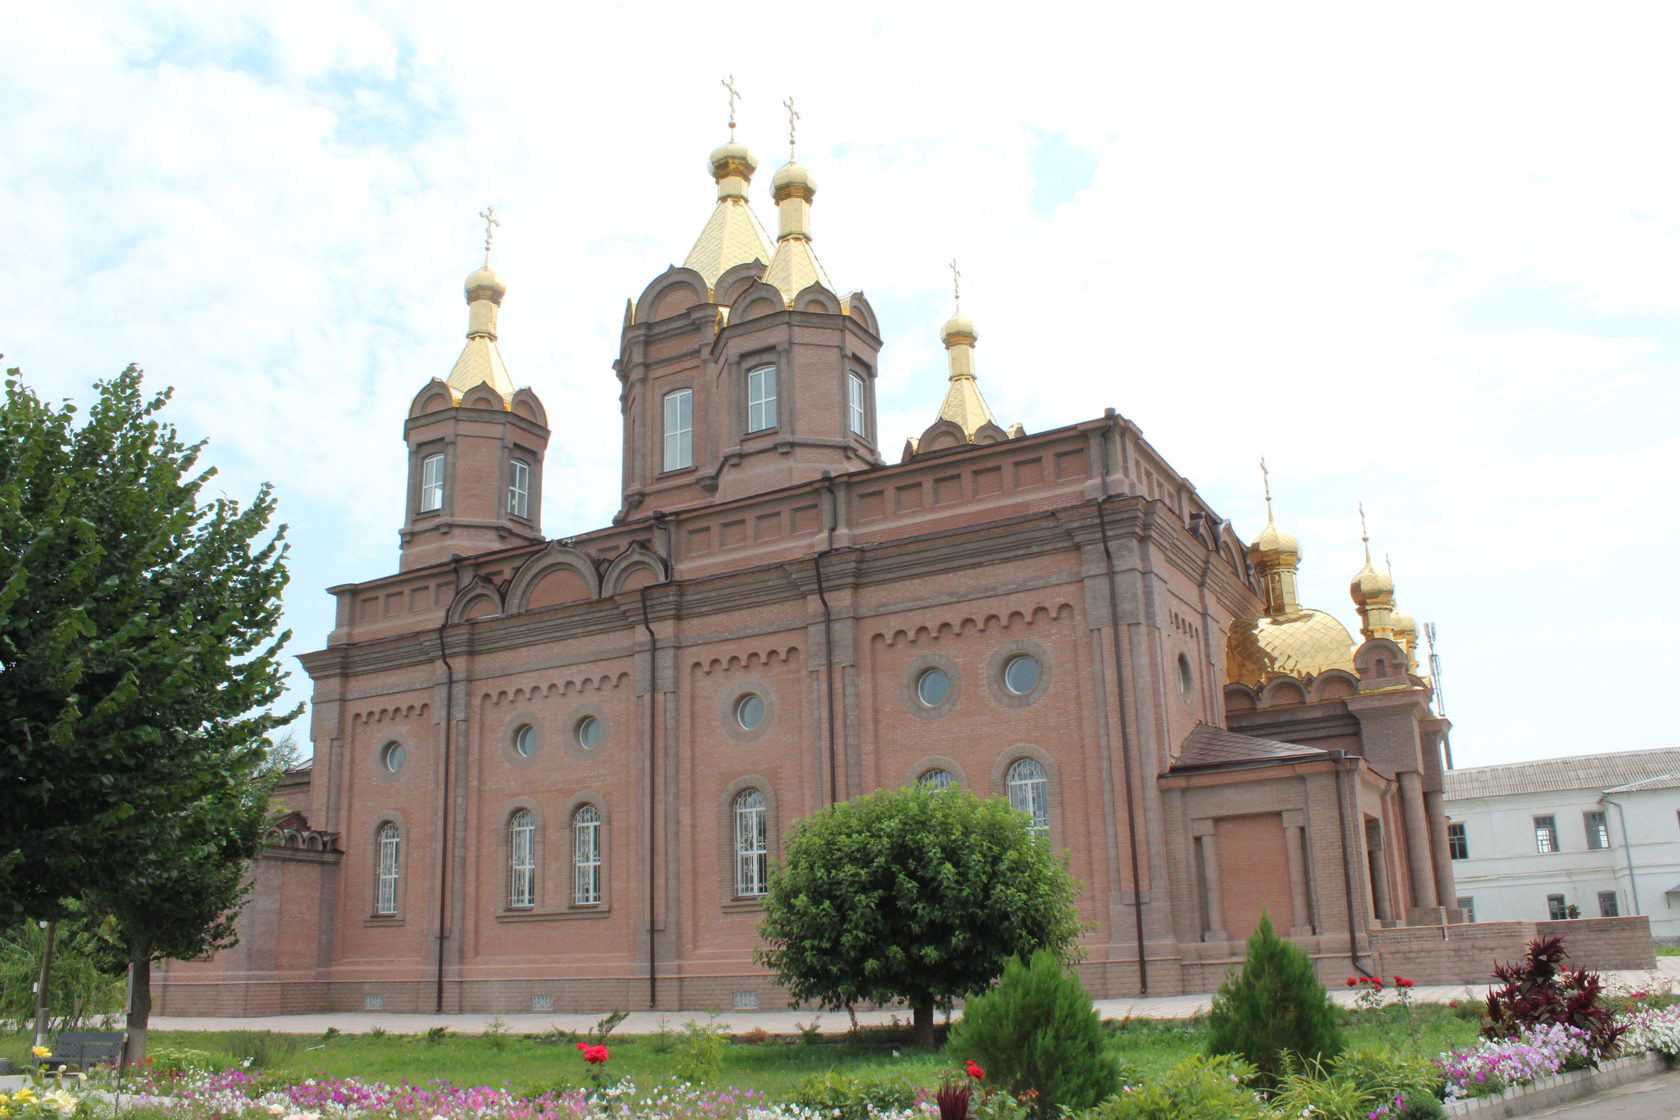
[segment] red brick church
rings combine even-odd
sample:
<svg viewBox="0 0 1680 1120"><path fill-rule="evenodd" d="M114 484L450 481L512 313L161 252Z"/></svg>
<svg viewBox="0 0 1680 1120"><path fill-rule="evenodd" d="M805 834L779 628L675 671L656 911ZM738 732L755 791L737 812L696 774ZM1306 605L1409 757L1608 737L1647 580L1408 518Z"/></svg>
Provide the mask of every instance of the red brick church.
<svg viewBox="0 0 1680 1120"><path fill-rule="evenodd" d="M290 776L237 948L159 974L158 1011L244 1014L342 1009L517 1011L782 1006L784 997L752 959L766 878L791 821L873 788L927 781L1009 798L1068 860L1083 888L1084 980L1099 996L1211 990L1264 910L1333 977L1398 969L1388 937L1410 930L1441 940L1458 919L1441 797L1443 732L1389 578L1367 565L1352 585L1362 638L1296 600L1297 542L1272 525L1250 546L1114 411L1039 434L998 425L979 391L973 323L959 314L943 326L950 382L931 424L890 463L874 414L881 331L871 302L830 282L811 241L812 174L790 161L771 180L780 228L772 240L747 200L755 160L733 141L711 154L718 199L691 252L628 303L617 361L623 442L622 508L609 526L550 540L539 523L549 419L536 391L517 387L496 346L505 285L487 265L467 278L468 342L452 371L419 387L402 427L410 466L397 572L335 589L338 620L323 649L302 658L313 683L313 767Z"/></svg>

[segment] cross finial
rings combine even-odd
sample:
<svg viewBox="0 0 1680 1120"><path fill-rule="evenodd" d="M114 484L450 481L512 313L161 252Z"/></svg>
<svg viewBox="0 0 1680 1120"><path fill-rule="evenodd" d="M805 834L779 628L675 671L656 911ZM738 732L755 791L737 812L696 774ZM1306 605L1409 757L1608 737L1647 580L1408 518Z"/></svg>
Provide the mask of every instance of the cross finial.
<svg viewBox="0 0 1680 1120"><path fill-rule="evenodd" d="M1264 457L1260 458L1259 464L1263 478L1263 488L1269 525L1273 521L1272 502L1269 487L1269 474Z"/></svg>
<svg viewBox="0 0 1680 1120"><path fill-rule="evenodd" d="M956 308L960 313L960 273L955 257L948 263L953 277L953 291Z"/></svg>
<svg viewBox="0 0 1680 1120"><path fill-rule="evenodd" d="M1361 537L1364 548L1365 561L1368 568L1371 561L1369 547L1369 540L1366 522L1366 518L1362 503L1358 503L1358 509L1361 526Z"/></svg>
<svg viewBox="0 0 1680 1120"><path fill-rule="evenodd" d="M790 162L795 161L797 122L801 116L794 107L794 100L791 96L782 103L789 113L789 126Z"/></svg>
<svg viewBox="0 0 1680 1120"><path fill-rule="evenodd" d="M730 141L735 142L735 130L737 125L735 108L736 102L740 95L734 84L733 74L721 82L728 92L729 110L728 126L730 131Z"/></svg>
<svg viewBox="0 0 1680 1120"><path fill-rule="evenodd" d="M486 223L485 258L485 267L489 266L490 255L493 238L493 229L501 224L498 220L493 217L494 206L487 206L484 210L480 211L478 216L484 219Z"/></svg>

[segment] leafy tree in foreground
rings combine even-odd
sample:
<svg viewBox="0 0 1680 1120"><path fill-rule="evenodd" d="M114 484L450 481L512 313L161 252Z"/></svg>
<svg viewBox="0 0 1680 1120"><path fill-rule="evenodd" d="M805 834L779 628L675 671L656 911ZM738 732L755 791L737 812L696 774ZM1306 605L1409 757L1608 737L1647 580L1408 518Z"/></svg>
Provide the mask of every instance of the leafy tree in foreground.
<svg viewBox="0 0 1680 1120"><path fill-rule="evenodd" d="M225 498L200 501L210 470L195 473L200 446L183 444L173 427L157 418L169 395L144 398L137 368L96 386L98 397L80 424L74 404L45 404L9 370L0 407L0 781L9 811L0 815L0 920L50 916L74 896L115 913L130 955L201 950L236 895L244 858L257 849L264 787L257 781L267 733L289 717L264 710L281 696L279 612L286 577L281 532L268 530L275 503L265 486L247 508ZM233 892L212 885L233 878Z"/></svg>
<svg viewBox="0 0 1680 1120"><path fill-rule="evenodd" d="M970 999L946 1049L950 1054L974 1061L985 1070L987 1087L1004 1089L1013 1097L1030 1100L1029 1113L1035 1117L1055 1117L1065 1110L1088 1109L1120 1089L1120 1069L1115 1056L1107 1049L1100 1019L1076 971L1067 971L1057 955L1041 949L1033 953L1029 964L1016 957L1008 962L999 985Z"/></svg>
<svg viewBox="0 0 1680 1120"><path fill-rule="evenodd" d="M1066 959L1080 928L1074 909L1076 887L1062 860L1029 833L1027 818L1000 797L981 802L964 789L916 786L896 791L879 791L831 807L795 824L786 840L784 864L771 873L760 934L769 945L755 954L788 989L791 1001L817 1000L823 1008L839 1010L861 1001L905 1000L911 1005L918 1046L933 1046L933 1010L988 988L1010 958L1042 948Z"/></svg>
<svg viewBox="0 0 1680 1120"><path fill-rule="evenodd" d="M1265 913L1249 939L1241 973L1230 975L1213 1000L1208 1019L1209 1031L1207 1054L1234 1054L1253 1064L1266 1087L1276 1086L1285 1073L1289 1054L1303 1060L1324 1061L1334 1058L1343 1049L1340 1032L1328 994L1318 981L1311 961L1301 949L1278 936Z"/></svg>

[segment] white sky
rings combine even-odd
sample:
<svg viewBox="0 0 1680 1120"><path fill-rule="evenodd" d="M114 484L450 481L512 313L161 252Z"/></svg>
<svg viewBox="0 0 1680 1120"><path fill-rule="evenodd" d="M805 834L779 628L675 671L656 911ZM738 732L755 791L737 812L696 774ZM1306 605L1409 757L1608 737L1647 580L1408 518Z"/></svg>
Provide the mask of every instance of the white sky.
<svg viewBox="0 0 1680 1120"><path fill-rule="evenodd" d="M1303 601L1357 622L1345 589L1360 562L1356 501L1369 511L1374 552L1392 554L1401 608L1438 626L1458 765L1675 745L1662 700L1680 461L1680 279L1679 8L1672 4L1116 5L1040 9L991 3L751 7L685 4L148 3L10 5L0 41L0 351L45 395L78 397L132 360L178 393L171 414L241 500L274 481L293 546L288 615L296 653L322 645L333 618L325 586L394 571L403 492L402 416L414 391L452 366L467 322L460 282L478 264L485 204L502 218L494 263L508 285L500 343L516 382L535 388L554 417L544 528L554 537L604 525L618 506L617 337L625 299L686 253L713 205L705 154L725 137L724 74L743 89L739 136L761 159L753 200L773 229L767 178L786 157L783 97L798 99L801 160L816 174L815 247L838 286L866 290L885 327L879 428L888 457L931 420L945 385L937 328L950 311L948 258L959 258L983 388L1000 420L1038 431L1119 409L1250 539L1264 523L1256 459L1271 465L1279 521L1303 542Z"/></svg>

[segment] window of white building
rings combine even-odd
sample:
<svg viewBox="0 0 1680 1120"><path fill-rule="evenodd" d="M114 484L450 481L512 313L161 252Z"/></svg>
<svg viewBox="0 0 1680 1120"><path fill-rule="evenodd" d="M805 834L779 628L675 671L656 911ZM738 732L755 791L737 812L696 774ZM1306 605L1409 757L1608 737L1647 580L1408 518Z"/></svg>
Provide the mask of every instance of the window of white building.
<svg viewBox="0 0 1680 1120"><path fill-rule="evenodd" d="M1558 833L1554 816L1546 815L1533 817L1536 848L1537 853L1554 853L1559 851Z"/></svg>
<svg viewBox="0 0 1680 1120"><path fill-rule="evenodd" d="M1586 845L1588 850L1599 850L1606 849L1610 846L1609 842L1606 812L1600 811L1588 811L1583 813L1583 820L1586 836Z"/></svg>

